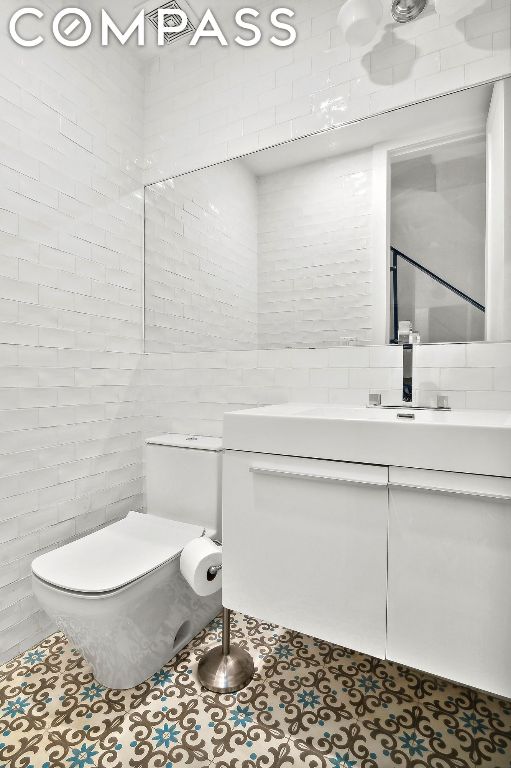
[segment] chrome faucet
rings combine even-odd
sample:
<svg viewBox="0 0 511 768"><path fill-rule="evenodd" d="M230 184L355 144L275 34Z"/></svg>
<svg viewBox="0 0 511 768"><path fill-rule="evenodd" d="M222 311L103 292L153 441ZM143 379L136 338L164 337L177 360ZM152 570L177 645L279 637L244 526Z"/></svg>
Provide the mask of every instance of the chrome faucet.
<svg viewBox="0 0 511 768"><path fill-rule="evenodd" d="M413 331L412 324L408 321L404 321L399 323L399 343L403 348L403 368L402 399L404 403L413 403L413 357L414 345L420 343L420 337L419 333Z"/></svg>
<svg viewBox="0 0 511 768"><path fill-rule="evenodd" d="M414 389L413 382L413 362L415 345L420 344L420 334L413 330L412 323L408 321L400 321L399 326L398 343L403 349L402 390L402 403L395 405L382 403L382 392L369 392L368 407L390 409L421 410L450 411L449 398L446 394L437 393L436 406L413 404ZM413 417L408 415L398 414L398 418Z"/></svg>
<svg viewBox="0 0 511 768"><path fill-rule="evenodd" d="M403 343L403 372L402 395L403 402L408 403L412 403L413 399L413 343Z"/></svg>

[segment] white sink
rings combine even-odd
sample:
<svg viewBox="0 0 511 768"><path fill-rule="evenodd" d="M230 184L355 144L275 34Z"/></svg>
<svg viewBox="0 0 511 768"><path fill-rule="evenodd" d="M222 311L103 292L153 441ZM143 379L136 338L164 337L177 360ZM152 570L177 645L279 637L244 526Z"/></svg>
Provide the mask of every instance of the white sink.
<svg viewBox="0 0 511 768"><path fill-rule="evenodd" d="M318 405L307 403L290 403L228 413L225 417L224 444L225 449L325 459L501 476L511 476L511 411L480 411L460 410L446 411L352 407L339 405Z"/></svg>

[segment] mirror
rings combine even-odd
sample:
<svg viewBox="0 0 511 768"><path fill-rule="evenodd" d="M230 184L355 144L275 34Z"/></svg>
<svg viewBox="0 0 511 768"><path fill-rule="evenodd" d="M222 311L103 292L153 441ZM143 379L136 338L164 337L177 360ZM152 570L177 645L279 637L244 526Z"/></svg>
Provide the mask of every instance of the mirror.
<svg viewBox="0 0 511 768"><path fill-rule="evenodd" d="M145 344L149 352L240 350L396 343L412 331L425 343L511 340L511 218L508 211L511 187L511 77L402 108L153 184L145 188Z"/></svg>
<svg viewBox="0 0 511 768"><path fill-rule="evenodd" d="M486 276L485 271L486 226L486 136L475 134L438 142L411 152L404 158L396 156L391 160L390 230L391 238L391 276L390 339L396 344L399 340L399 326L417 331L424 343L482 341L485 337Z"/></svg>

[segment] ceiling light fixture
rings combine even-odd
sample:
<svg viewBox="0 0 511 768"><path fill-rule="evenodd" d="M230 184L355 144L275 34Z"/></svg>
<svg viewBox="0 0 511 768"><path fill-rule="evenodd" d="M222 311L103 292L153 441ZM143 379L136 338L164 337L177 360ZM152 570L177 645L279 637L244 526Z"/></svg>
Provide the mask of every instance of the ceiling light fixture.
<svg viewBox="0 0 511 768"><path fill-rule="evenodd" d="M383 13L382 0L345 0L339 11L337 22L343 33L344 38L350 47L363 47L372 43L382 25ZM396 22L403 24L417 19L427 6L429 0L391 0L391 15ZM460 0L448 0L455 3Z"/></svg>
<svg viewBox="0 0 511 768"><path fill-rule="evenodd" d="M424 10L427 4L427 0L393 0L392 5L392 16L397 23L407 23L415 20Z"/></svg>
<svg viewBox="0 0 511 768"><path fill-rule="evenodd" d="M343 33L344 38L350 47L362 47L372 42L377 33L383 15L382 6L380 0L347 0L343 4L338 15L337 22Z"/></svg>

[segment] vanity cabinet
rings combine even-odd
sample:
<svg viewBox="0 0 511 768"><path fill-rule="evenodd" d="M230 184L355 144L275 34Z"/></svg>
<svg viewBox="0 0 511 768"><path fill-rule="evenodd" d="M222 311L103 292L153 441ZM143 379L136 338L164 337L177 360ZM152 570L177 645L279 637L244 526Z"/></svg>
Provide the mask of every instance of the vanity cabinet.
<svg viewBox="0 0 511 768"><path fill-rule="evenodd" d="M385 658L386 614L388 467L243 452L227 451L224 462L223 503L223 602L228 607L381 658Z"/></svg>
<svg viewBox="0 0 511 768"><path fill-rule="evenodd" d="M508 696L511 692L511 479L444 472L396 468L389 469L389 536L387 657L392 660L485 690Z"/></svg>
<svg viewBox="0 0 511 768"><path fill-rule="evenodd" d="M302 458L232 449L225 453L223 492L223 601L225 606L331 642L510 698L511 692L511 478Z"/></svg>

